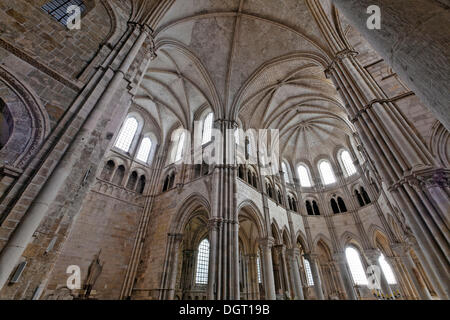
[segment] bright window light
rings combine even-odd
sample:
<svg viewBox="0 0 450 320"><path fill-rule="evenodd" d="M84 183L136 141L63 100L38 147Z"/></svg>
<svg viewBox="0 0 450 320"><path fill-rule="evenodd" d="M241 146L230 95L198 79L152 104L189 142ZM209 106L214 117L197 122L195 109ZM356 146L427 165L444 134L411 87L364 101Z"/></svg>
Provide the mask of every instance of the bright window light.
<svg viewBox="0 0 450 320"><path fill-rule="evenodd" d="M136 157L139 161L146 162L148 161L148 159L150 152L152 144L151 139L147 137L145 137L142 141Z"/></svg>
<svg viewBox="0 0 450 320"><path fill-rule="evenodd" d="M319 165L319 169L321 174L322 180L325 185L328 185L336 182L336 181L331 165L328 161L322 161Z"/></svg>
<svg viewBox="0 0 450 320"><path fill-rule="evenodd" d="M300 185L303 187L310 187L312 186L309 174L308 173L308 169L303 165L299 165L298 168L298 173L300 181Z"/></svg>
<svg viewBox="0 0 450 320"><path fill-rule="evenodd" d="M397 284L394 274L389 264L385 259L384 255L382 253L379 258L379 263L389 285L390 284Z"/></svg>
<svg viewBox="0 0 450 320"><path fill-rule="evenodd" d="M205 240L202 240L198 248L197 262L196 273L196 284L207 284L208 282L208 277L209 257L209 253L210 247L209 242L207 239L203 239Z"/></svg>
<svg viewBox="0 0 450 320"><path fill-rule="evenodd" d="M344 171L346 175L346 176L350 176L356 173L356 169L354 165L351 157L349 152L345 150L341 152L341 160L344 166Z"/></svg>
<svg viewBox="0 0 450 320"><path fill-rule="evenodd" d="M348 247L345 251L346 257L350 270L353 280L356 285L367 285L368 283L363 266L361 261L360 256L356 249L352 248L353 247Z"/></svg>
<svg viewBox="0 0 450 320"><path fill-rule="evenodd" d="M185 139L185 132L182 132L180 135L177 146L175 158L175 161L177 161L181 160L182 156Z"/></svg>
<svg viewBox="0 0 450 320"><path fill-rule="evenodd" d="M206 117L203 124L203 131L202 144L205 144L211 141L212 133L213 117L213 113L209 113Z"/></svg>
<svg viewBox="0 0 450 320"><path fill-rule="evenodd" d="M307 285L310 286L314 286L314 282L311 269L310 264L308 260L304 258L303 260L305 269L305 271L307 279Z"/></svg>
<svg viewBox="0 0 450 320"><path fill-rule="evenodd" d="M137 130L138 126L138 121L133 117L129 117L124 123L122 127L115 145L118 148L126 152L128 152L130 148L132 142Z"/></svg>

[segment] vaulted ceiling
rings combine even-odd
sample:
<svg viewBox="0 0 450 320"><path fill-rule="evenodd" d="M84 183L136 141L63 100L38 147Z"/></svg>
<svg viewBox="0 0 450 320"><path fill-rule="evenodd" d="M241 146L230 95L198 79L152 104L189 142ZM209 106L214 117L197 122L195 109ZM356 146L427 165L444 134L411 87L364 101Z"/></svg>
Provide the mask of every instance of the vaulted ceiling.
<svg viewBox="0 0 450 320"><path fill-rule="evenodd" d="M311 13L306 0L177 0L160 21L154 31L158 57L151 62L136 97L136 103L145 108L161 126L162 136L167 137L172 130L180 125L191 130L197 114L206 108L213 110L216 118L237 120L244 129L274 128L280 130L280 146L283 156L294 163L303 159L313 160L322 154L330 154L336 145L345 145L352 131L335 86L324 76L324 68L331 60L328 45ZM321 0L324 4L329 6L328 1Z"/></svg>

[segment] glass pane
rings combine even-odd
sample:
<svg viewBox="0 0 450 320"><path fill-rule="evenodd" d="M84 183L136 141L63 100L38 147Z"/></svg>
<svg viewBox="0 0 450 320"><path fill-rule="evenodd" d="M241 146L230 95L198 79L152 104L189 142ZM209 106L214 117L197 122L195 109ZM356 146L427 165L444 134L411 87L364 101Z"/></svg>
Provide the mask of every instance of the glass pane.
<svg viewBox="0 0 450 320"><path fill-rule="evenodd" d="M354 248L348 247L345 251L346 257L351 273L353 280L356 285L366 285L368 284L364 269L361 261L360 258L359 254Z"/></svg>
<svg viewBox="0 0 450 320"><path fill-rule="evenodd" d="M346 176L350 176L356 173L356 169L354 165L350 155L348 151L344 150L341 154L341 159L344 166L344 171L346 174Z"/></svg>
<svg viewBox="0 0 450 320"><path fill-rule="evenodd" d="M305 268L305 271L307 279L307 285L310 286L314 286L314 282L310 265L309 261L307 259L303 259Z"/></svg>
<svg viewBox="0 0 450 320"><path fill-rule="evenodd" d="M308 169L305 166L301 165L298 168L298 172L300 181L300 185L304 187L311 187L311 181L308 173Z"/></svg>
<svg viewBox="0 0 450 320"><path fill-rule="evenodd" d="M185 134L186 133L182 132L179 138L179 139L176 152L175 161L177 161L181 160L182 156L183 149L184 145L185 138Z"/></svg>
<svg viewBox="0 0 450 320"><path fill-rule="evenodd" d="M386 260L383 254L381 254L379 258L379 262L384 275L385 275L388 284L397 284L394 274L390 266Z"/></svg>
<svg viewBox="0 0 450 320"><path fill-rule="evenodd" d="M258 254L256 262L257 264L257 273L258 283L262 283L261 270L261 265L260 258L259 254Z"/></svg>
<svg viewBox="0 0 450 320"><path fill-rule="evenodd" d="M287 167L285 163L286 162L282 162L282 170L284 174L285 183L286 182L288 183L289 181L290 183L289 178Z"/></svg>
<svg viewBox="0 0 450 320"><path fill-rule="evenodd" d="M320 170L323 182L326 185L334 183L336 181L331 165L328 161L322 161L319 166L319 170Z"/></svg>
<svg viewBox="0 0 450 320"><path fill-rule="evenodd" d="M209 113L205 119L204 121L203 128L203 133L202 144L204 144L210 141L211 141L212 131L213 117L213 113Z"/></svg>
<svg viewBox="0 0 450 320"><path fill-rule="evenodd" d="M119 134L119 136L116 142L115 146L120 149L126 152L128 152L138 127L138 122L135 117L130 117L125 121Z"/></svg>
<svg viewBox="0 0 450 320"><path fill-rule="evenodd" d="M196 284L207 284L208 282L208 277L209 255L209 241L205 238L200 244L198 248L197 262L196 275Z"/></svg>
<svg viewBox="0 0 450 320"><path fill-rule="evenodd" d="M148 159L152 144L150 138L147 137L142 140L142 141L138 152L136 158L141 161L146 162L148 161Z"/></svg>

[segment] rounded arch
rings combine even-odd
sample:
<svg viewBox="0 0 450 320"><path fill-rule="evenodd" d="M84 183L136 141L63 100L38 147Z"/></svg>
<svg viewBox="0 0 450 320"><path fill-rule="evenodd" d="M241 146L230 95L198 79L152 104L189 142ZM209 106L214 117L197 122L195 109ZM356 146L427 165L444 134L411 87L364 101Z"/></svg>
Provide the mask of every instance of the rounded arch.
<svg viewBox="0 0 450 320"><path fill-rule="evenodd" d="M12 129L7 140L0 151L0 158L2 162L17 168L24 168L39 149L40 146L48 135L51 129L49 116L41 101L30 87L10 70L3 65L0 68L0 88L3 88L6 95L1 97L4 104L3 108L7 108L10 113L12 121Z"/></svg>

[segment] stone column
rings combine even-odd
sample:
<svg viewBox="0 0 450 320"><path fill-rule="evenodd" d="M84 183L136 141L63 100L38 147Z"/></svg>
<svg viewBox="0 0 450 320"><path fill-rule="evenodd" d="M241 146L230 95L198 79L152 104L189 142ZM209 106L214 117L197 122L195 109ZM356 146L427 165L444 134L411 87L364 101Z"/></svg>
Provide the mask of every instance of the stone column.
<svg viewBox="0 0 450 320"><path fill-rule="evenodd" d="M448 45L450 40L449 33L441 27L449 25L450 17L449 4L436 0L380 0L376 1L370 0L332 0L338 9L395 71L401 78L421 99L424 103L444 125L450 131L450 114L448 110L448 103L450 99L450 92L447 87L450 82L450 51ZM370 16L367 12L368 7L375 4L381 8L381 28L372 30L367 27L367 21Z"/></svg>
<svg viewBox="0 0 450 320"><path fill-rule="evenodd" d="M347 266L345 255L343 252L339 252L341 253L335 253L333 256L334 260L337 265L339 270L339 274L345 289L347 296L349 300L358 300L354 287L352 278Z"/></svg>
<svg viewBox="0 0 450 320"><path fill-rule="evenodd" d="M181 285L183 290L183 294L182 299L186 299L185 294L187 292L191 289L192 285L194 270L195 263L195 259L196 255L195 256L195 251L191 249L185 249L187 250L183 250L183 263L182 272Z"/></svg>
<svg viewBox="0 0 450 320"><path fill-rule="evenodd" d="M380 270L380 283L383 294L394 297L393 296L393 294L389 284L379 262L379 258L381 253L376 249L372 249L374 250L365 250L364 252L370 264L373 265L378 266Z"/></svg>
<svg viewBox="0 0 450 320"><path fill-rule="evenodd" d="M270 237L260 241L260 245L262 256L263 267L264 277L264 283L266 298L268 300L276 300L275 286L274 277L272 257L272 247L274 243L274 239Z"/></svg>
<svg viewBox="0 0 450 320"><path fill-rule="evenodd" d="M283 280L282 286L284 290L283 289L283 294L289 293L291 295L289 276L286 258L286 247L283 245L276 245L275 248L278 255L279 260L280 264L280 272L282 275L282 282Z"/></svg>
<svg viewBox="0 0 450 320"><path fill-rule="evenodd" d="M305 258L309 261L313 278L314 283L314 287L317 299L320 300L324 300L324 296L322 287L322 283L317 263L318 263L317 255L313 254L304 254Z"/></svg>
<svg viewBox="0 0 450 320"><path fill-rule="evenodd" d="M209 230L210 252L208 270L208 275L207 298L209 300L215 300L215 294L217 274L217 248L218 234L221 227L222 220L217 218L213 218L209 220L208 226Z"/></svg>
<svg viewBox="0 0 450 320"><path fill-rule="evenodd" d="M431 267L442 283L444 290L448 295L450 282L448 277L449 267L449 257L446 253L450 252L448 241L448 213L441 209L442 205L450 201L447 191L450 178L450 171L439 167L426 147L400 112L395 104L388 98L375 81L360 64L355 57L356 53L348 49L338 53L326 72L331 78L342 95L350 119L355 125L364 147L399 208L403 213Z"/></svg>
<svg viewBox="0 0 450 320"><path fill-rule="evenodd" d="M441 299L449 299L449 297L443 289L441 285L441 282L436 276L433 269L432 269L427 260L423 254L422 249L420 248L415 240L410 238L408 242L409 242L417 257L420 263L425 270L426 274L432 285L434 290L435 290Z"/></svg>
<svg viewBox="0 0 450 320"><path fill-rule="evenodd" d="M398 245L393 247L393 249L400 258L408 273L409 277L412 281L419 295L420 299L425 300L433 300L423 280L417 278L416 274L414 271L414 263L409 253L408 247L404 245ZM419 276L421 274L417 273Z"/></svg>
<svg viewBox="0 0 450 320"><path fill-rule="evenodd" d="M293 290L295 295L294 299L299 300L304 300L304 296L303 291L301 278L300 273L300 267L298 264L300 253L298 248L293 248L295 249L289 249L288 248L287 253L290 269L290 273L292 276Z"/></svg>
<svg viewBox="0 0 450 320"><path fill-rule="evenodd" d="M178 270L178 266L179 246L183 238L182 234L169 234L169 242L171 245L172 249L171 260L170 258L171 264L170 275L168 287L168 292L167 299L169 300L173 300L175 295L176 285L176 281Z"/></svg>

